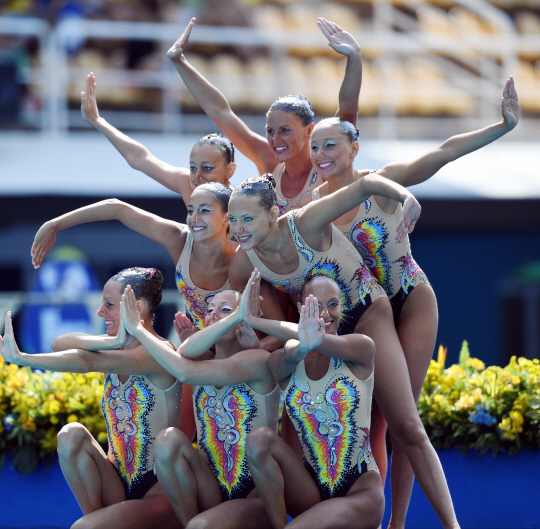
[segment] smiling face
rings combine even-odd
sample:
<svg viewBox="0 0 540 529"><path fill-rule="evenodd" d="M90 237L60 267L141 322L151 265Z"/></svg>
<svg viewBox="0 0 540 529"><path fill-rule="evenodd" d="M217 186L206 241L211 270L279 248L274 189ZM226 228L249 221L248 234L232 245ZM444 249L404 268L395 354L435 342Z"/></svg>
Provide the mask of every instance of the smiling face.
<svg viewBox="0 0 540 529"><path fill-rule="evenodd" d="M316 277L307 284L303 292L305 298L311 294L317 298L319 307L319 317L324 319L325 323L325 333L330 334L337 334L337 330L342 316L342 306L341 293L338 285L331 279L324 277Z"/></svg>
<svg viewBox="0 0 540 529"><path fill-rule="evenodd" d="M229 180L233 174L236 167L235 163L227 164L219 150L219 146L203 144L201 145L195 145L192 150L190 156L190 180L191 184L194 189L200 185L211 182L219 182L227 187L229 184Z"/></svg>
<svg viewBox="0 0 540 529"><path fill-rule="evenodd" d="M311 160L314 167L324 180L340 174L352 167L352 163L358 152L359 147L358 142L351 143L346 135L342 133L339 125L335 124L322 123L315 126L311 139Z"/></svg>
<svg viewBox="0 0 540 529"><path fill-rule="evenodd" d="M205 326L209 326L233 313L238 307L240 301L241 295L239 292L229 290L218 293L214 296L208 305L208 310L204 322ZM221 339L228 339L236 337L236 327L225 334Z"/></svg>
<svg viewBox="0 0 540 529"><path fill-rule="evenodd" d="M200 241L216 235L222 235L226 238L226 232L229 222L227 213L223 212L219 203L210 192L195 190L191 196L187 209L187 215L186 222L192 233L194 241Z"/></svg>
<svg viewBox="0 0 540 529"><path fill-rule="evenodd" d="M250 250L266 238L270 230L271 225L275 223L278 213L277 207L274 207L271 211L267 211L260 203L256 196L232 195L229 205L229 211L230 229L243 250Z"/></svg>
<svg viewBox="0 0 540 529"><path fill-rule="evenodd" d="M105 319L107 329L106 334L110 336L117 336L119 327L121 320L121 315L120 311L122 296L123 292L119 283L111 279L104 285L102 296L102 302L97 312L97 315Z"/></svg>
<svg viewBox="0 0 540 529"><path fill-rule="evenodd" d="M278 109L269 112L267 116L266 131L266 138L277 162L283 162L292 157L299 155L303 150L309 140L313 126L313 122L304 127L303 123L292 114Z"/></svg>

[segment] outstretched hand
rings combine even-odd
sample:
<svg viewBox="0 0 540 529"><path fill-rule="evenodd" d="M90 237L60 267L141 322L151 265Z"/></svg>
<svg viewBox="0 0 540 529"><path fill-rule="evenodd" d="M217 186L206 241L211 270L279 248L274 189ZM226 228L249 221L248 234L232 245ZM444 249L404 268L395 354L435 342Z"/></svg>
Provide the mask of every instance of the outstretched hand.
<svg viewBox="0 0 540 529"><path fill-rule="evenodd" d="M320 345L324 339L325 333L325 323L323 318L319 318L319 307L317 298L311 295L306 298L305 303L301 308L298 329L298 338L300 343L300 347L303 352L307 353Z"/></svg>
<svg viewBox="0 0 540 529"><path fill-rule="evenodd" d="M83 118L90 123L96 122L100 118L95 95L95 86L96 88L95 78L93 72L91 72L86 78L85 91L81 92L81 113Z"/></svg>
<svg viewBox="0 0 540 529"><path fill-rule="evenodd" d="M503 119L507 126L512 129L517 125L520 117L520 109L517 92L515 88L514 80L512 76L510 76L506 83L501 100L502 114Z"/></svg>
<svg viewBox="0 0 540 529"><path fill-rule="evenodd" d="M52 249L56 241L56 230L51 222L49 221L42 225L36 234L31 249L32 263L35 269L40 267L46 254Z"/></svg>
<svg viewBox="0 0 540 529"><path fill-rule="evenodd" d="M179 338L181 343L182 343L195 333L198 329L185 315L178 311L175 315L174 326Z"/></svg>
<svg viewBox="0 0 540 529"><path fill-rule="evenodd" d="M351 34L344 30L338 25L324 18L319 18L317 24L329 42L329 46L339 53L348 56L360 52L360 46Z"/></svg>
<svg viewBox="0 0 540 529"><path fill-rule="evenodd" d="M405 236L413 231L421 212L421 207L418 201L413 196L409 196L404 203L401 217L396 227L395 243L401 243Z"/></svg>
<svg viewBox="0 0 540 529"><path fill-rule="evenodd" d="M245 322L249 323L250 319L260 317L262 316L262 311L260 305L262 298L260 295L260 287L261 275L257 268L255 268L252 273L245 288L240 301L238 309L242 314Z"/></svg>
<svg viewBox="0 0 540 529"><path fill-rule="evenodd" d="M236 330L236 335L237 339L241 346L245 349L253 349L260 348L260 344L259 339L256 334L252 327L250 326L245 322L241 322Z"/></svg>
<svg viewBox="0 0 540 529"><path fill-rule="evenodd" d="M11 317L11 312L7 312L5 319L5 323L4 336L0 336L0 353L6 362L14 363L18 363L20 352L16 343L14 336Z"/></svg>
<svg viewBox="0 0 540 529"><path fill-rule="evenodd" d="M134 336L137 331L139 326L143 323L140 317L137 306L135 295L130 285L127 285L122 296L121 313L121 319L127 331L130 335Z"/></svg>
<svg viewBox="0 0 540 529"><path fill-rule="evenodd" d="M177 40L171 47L168 51L166 56L173 62L179 59L184 52L188 44L189 36L197 18L192 18L182 35Z"/></svg>

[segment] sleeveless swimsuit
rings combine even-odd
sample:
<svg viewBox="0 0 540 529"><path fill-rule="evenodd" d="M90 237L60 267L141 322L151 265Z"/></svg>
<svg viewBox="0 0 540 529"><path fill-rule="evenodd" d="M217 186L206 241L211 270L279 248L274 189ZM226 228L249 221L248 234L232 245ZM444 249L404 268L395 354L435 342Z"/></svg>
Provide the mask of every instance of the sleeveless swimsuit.
<svg viewBox="0 0 540 529"><path fill-rule="evenodd" d="M270 394L262 395L257 393L245 383L218 388L213 386L193 386L193 398L199 450L204 456L219 485L223 501L246 497L255 486L249 470L246 455L246 437L251 430L260 426L266 426L277 432L280 392L277 385Z"/></svg>
<svg viewBox="0 0 540 529"><path fill-rule="evenodd" d="M320 491L322 500L345 496L361 474L370 471L379 471L371 450L370 435L371 410L373 386L373 373L365 380L358 379L351 371L345 362L339 359L331 358L327 374L321 380L313 381L306 375L304 359L298 363L284 392L285 406L297 432L303 450L306 466L312 475Z"/></svg>
<svg viewBox="0 0 540 529"><path fill-rule="evenodd" d="M193 244L193 238L190 231L187 235L184 247L181 255L176 266L176 286L184 298L186 303L186 315L199 330L204 328L204 319L207 313L208 305L214 296L220 292L231 289L229 279L225 283L221 288L215 291L206 290L196 286L190 278L190 260Z"/></svg>
<svg viewBox="0 0 540 529"><path fill-rule="evenodd" d="M324 252L317 251L308 246L302 238L296 227L295 218L298 211L293 211L287 214L287 222L297 250L299 263L297 270L289 274L281 275L270 270L261 260L253 249L245 252L255 268L259 268L262 278L279 290L298 295L304 282L310 276L316 274L326 275L334 279L339 286L341 294L343 313L338 332L340 334L349 334L353 332L356 324L362 315L375 300L386 295L383 289L363 262L360 255L353 246L337 228L332 225L332 243L330 248Z"/></svg>
<svg viewBox="0 0 540 529"><path fill-rule="evenodd" d="M129 377L123 384L116 374L106 374L102 399L102 410L107 425L109 453L113 455L112 463L122 481L127 499L141 499L146 493L158 480L153 471L154 453L154 441L157 434L162 430L169 427L179 427L182 390L182 384L177 380L167 389L163 390L157 387L145 376L141 375Z"/></svg>
<svg viewBox="0 0 540 529"><path fill-rule="evenodd" d="M384 289L392 305L395 323L397 323L404 303L408 295L417 285L429 282L425 274L412 257L408 234L401 243L396 243L394 239L398 222L403 208L400 202L392 214L385 213L376 202L375 197L371 196L359 205L355 218L350 222L344 225L336 225L339 231L345 235L348 240L352 242L362 257L364 261ZM311 196L314 201L320 199L320 189L314 189Z"/></svg>
<svg viewBox="0 0 540 529"><path fill-rule="evenodd" d="M298 204L302 198L311 192L311 190L321 185L323 182L321 178L315 170L311 170L309 175L301 192L296 196L292 198L285 198L281 188L281 181L283 173L285 169L285 163L280 163L273 170L272 174L276 183L275 191L276 191L280 216L292 210L297 208Z"/></svg>

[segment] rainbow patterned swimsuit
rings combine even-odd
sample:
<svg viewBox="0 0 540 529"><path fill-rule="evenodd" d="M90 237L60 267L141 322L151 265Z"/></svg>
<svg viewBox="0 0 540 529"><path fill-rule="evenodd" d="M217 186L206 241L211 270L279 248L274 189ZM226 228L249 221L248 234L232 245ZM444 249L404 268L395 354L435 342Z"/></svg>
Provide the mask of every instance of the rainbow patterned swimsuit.
<svg viewBox="0 0 540 529"><path fill-rule="evenodd" d="M322 379L315 381L309 379L306 374L304 360L297 365L284 392L287 411L295 427L302 447L307 468L315 479L323 500L346 495L350 488L361 474L368 471L378 471L370 446L370 420L373 385L373 373L364 381L357 378L342 360L331 358L327 373Z"/></svg>
<svg viewBox="0 0 540 529"><path fill-rule="evenodd" d="M144 376L130 376L123 384L116 374L106 374L102 399L102 409L107 426L109 445L109 451L112 456L112 461L126 489L126 498L130 497L132 491L153 475L153 443L158 432L170 426L178 427L179 422L182 385L177 380L169 389L163 390L158 388Z"/></svg>
<svg viewBox="0 0 540 529"><path fill-rule="evenodd" d="M219 389L213 386L197 386L193 388L193 398L199 450L203 454L219 485L223 501L241 498L245 498L255 486L248 467L246 453L246 437L252 429L261 426L267 426L277 431L278 412L280 395L277 386L269 395L261 395L257 393L246 384L242 383L223 387Z"/></svg>

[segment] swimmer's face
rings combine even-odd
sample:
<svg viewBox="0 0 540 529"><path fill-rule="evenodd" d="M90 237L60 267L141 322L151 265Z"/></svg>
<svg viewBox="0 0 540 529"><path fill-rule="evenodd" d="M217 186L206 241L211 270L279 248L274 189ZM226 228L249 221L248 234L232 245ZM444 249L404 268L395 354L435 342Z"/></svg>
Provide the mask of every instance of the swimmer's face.
<svg viewBox="0 0 540 529"><path fill-rule="evenodd" d="M313 123L306 126L292 114L277 109L269 112L267 116L266 131L266 138L277 162L284 162L289 159L300 154L304 149L310 138L313 127Z"/></svg>
<svg viewBox="0 0 540 529"><path fill-rule="evenodd" d="M270 231L272 225L276 222L279 212L276 206L272 210L268 211L262 206L256 196L247 196L238 194L232 196L229 205L229 211L230 229L243 250L248 250L252 249L267 237Z"/></svg>
<svg viewBox="0 0 540 529"><path fill-rule="evenodd" d="M232 176L236 168L236 163L227 164L224 158L220 152L220 145L213 145L203 144L201 145L195 145L192 150L190 156L190 181L193 189L200 185L211 182L215 182L220 183L227 187L229 186L229 180Z"/></svg>
<svg viewBox="0 0 540 529"><path fill-rule="evenodd" d="M207 240L212 237L221 236L226 237L226 233L229 222L228 215L222 211L220 204L210 192L195 190L191 196L187 209L187 213L186 222L191 231L194 241L200 241Z"/></svg>
<svg viewBox="0 0 540 529"><path fill-rule="evenodd" d="M239 292L228 290L219 293L214 296L208 305L207 313L204 322L205 326L209 326L226 317L233 313L238 307L240 301L241 295ZM232 338L236 336L235 332L236 327L223 336L222 338Z"/></svg>
<svg viewBox="0 0 540 529"><path fill-rule="evenodd" d="M322 123L315 126L311 139L311 161L315 169L321 176L325 180L341 174L352 165L354 159L358 153L358 142L350 143L348 137L341 132L339 125L334 125L327 123Z"/></svg>
<svg viewBox="0 0 540 529"><path fill-rule="evenodd" d="M97 312L97 316L104 318L107 330L106 329L106 334L110 336L116 336L118 333L119 327L121 323L121 315L120 310L123 290L118 282L111 279L104 285L102 296L102 302Z"/></svg>
<svg viewBox="0 0 540 529"><path fill-rule="evenodd" d="M304 291L305 298L312 294L317 299L319 307L319 317L324 319L325 323L325 334L337 334L337 330L342 316L342 306L341 293L338 285L333 280L322 277L317 277L308 283Z"/></svg>

